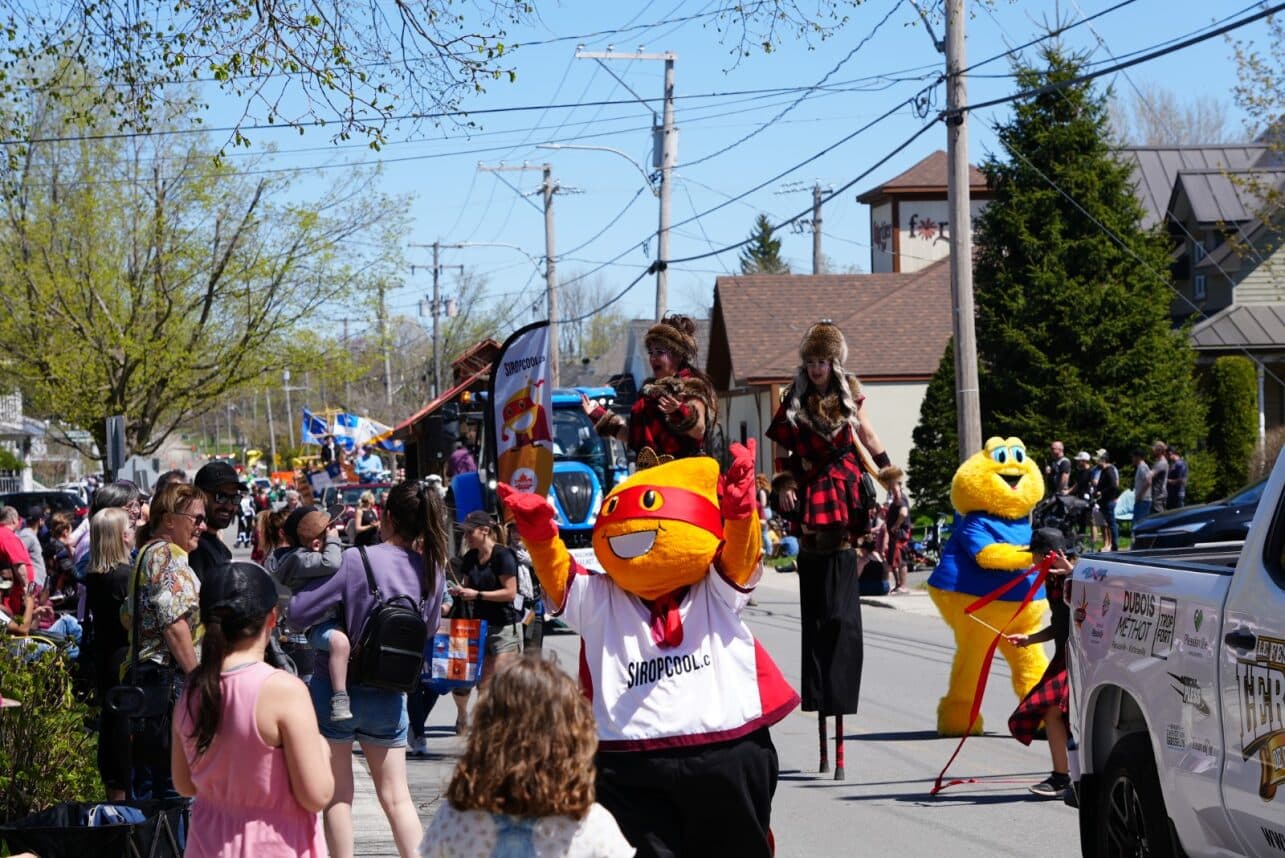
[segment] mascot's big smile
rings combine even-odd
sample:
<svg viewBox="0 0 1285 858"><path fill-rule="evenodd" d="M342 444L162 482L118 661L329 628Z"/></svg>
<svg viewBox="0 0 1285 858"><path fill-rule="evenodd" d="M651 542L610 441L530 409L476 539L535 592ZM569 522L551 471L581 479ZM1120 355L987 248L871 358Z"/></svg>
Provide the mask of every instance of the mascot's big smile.
<svg viewBox="0 0 1285 858"><path fill-rule="evenodd" d="M651 551L656 541L658 530L644 530L615 536L608 536L607 541L612 552L616 557L627 560L633 559L644 555Z"/></svg>

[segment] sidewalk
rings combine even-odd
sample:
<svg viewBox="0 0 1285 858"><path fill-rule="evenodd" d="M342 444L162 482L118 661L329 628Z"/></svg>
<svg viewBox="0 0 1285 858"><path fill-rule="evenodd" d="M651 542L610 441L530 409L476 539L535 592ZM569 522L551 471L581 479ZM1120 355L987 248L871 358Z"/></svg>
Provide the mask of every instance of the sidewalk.
<svg viewBox="0 0 1285 858"><path fill-rule="evenodd" d="M911 591L909 594L872 597L867 595L860 600L864 606L898 611L921 616L940 616L923 586L932 571L926 570L914 571L908 575L907 584ZM780 572L766 566L758 588L776 593L788 593L796 597L798 593L797 572Z"/></svg>

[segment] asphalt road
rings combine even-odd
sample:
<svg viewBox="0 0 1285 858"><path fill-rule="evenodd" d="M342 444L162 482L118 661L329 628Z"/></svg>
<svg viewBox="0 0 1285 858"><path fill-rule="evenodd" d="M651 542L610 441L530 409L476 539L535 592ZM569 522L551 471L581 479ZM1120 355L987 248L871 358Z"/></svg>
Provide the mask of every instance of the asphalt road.
<svg viewBox="0 0 1285 858"><path fill-rule="evenodd" d="M796 711L772 729L782 768L772 822L780 856L883 855L964 858L971 856L1079 855L1076 812L1060 802L1036 799L1025 787L1042 779L1049 769L1048 749L1040 742L1026 749L1006 734L1006 720L1015 703L1003 662L996 665L983 711L988 734L969 740L951 770L952 777L978 778L980 782L955 786L934 797L928 794L936 775L952 752L957 741L937 738L934 728L936 702L944 690L952 652L950 637L925 595L917 594L867 604L864 610L866 653L861 713L845 718L847 781L839 782L817 772L816 715ZM746 615L752 628L792 682L798 683L799 651L797 591L794 575L769 572ZM444 699L429 717L430 758L408 761L411 788L426 826L438 807L461 743L452 733L455 707ZM395 855L386 825L364 771L359 771L355 816L359 856ZM546 649L558 652L562 665L575 666L578 638L569 635L546 639Z"/></svg>

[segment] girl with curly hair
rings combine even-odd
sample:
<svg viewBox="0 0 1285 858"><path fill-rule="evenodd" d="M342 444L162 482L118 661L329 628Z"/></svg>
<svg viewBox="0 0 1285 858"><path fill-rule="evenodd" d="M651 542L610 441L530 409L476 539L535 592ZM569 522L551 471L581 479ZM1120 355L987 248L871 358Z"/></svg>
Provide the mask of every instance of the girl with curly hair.
<svg viewBox="0 0 1285 858"><path fill-rule="evenodd" d="M614 858L635 855L610 813L595 801L596 730L590 705L575 683L554 661L526 656L497 671L478 701L467 746L445 794L448 800L436 814L418 850L422 858L551 855L573 858Z"/></svg>

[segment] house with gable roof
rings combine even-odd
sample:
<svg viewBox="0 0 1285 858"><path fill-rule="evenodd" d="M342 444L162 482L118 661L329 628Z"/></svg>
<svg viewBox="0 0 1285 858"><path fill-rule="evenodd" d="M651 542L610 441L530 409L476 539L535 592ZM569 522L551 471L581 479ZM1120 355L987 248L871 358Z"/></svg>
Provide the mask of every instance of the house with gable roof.
<svg viewBox="0 0 1285 858"><path fill-rule="evenodd" d="M1169 310L1175 324L1194 321L1190 336L1200 364L1208 364L1222 355L1239 355L1254 358L1258 375L1260 436L1274 426L1285 424L1285 274L1280 223L1264 223L1259 214L1264 210L1263 192L1285 193L1285 161L1278 150L1262 140L1247 144L1171 147L1141 147L1118 150L1117 156L1134 169L1135 193L1144 210L1144 226L1164 225L1173 241L1169 274L1174 295Z"/></svg>
<svg viewBox="0 0 1285 858"><path fill-rule="evenodd" d="M828 317L842 329L850 349L846 369L860 378L867 399L866 410L893 462L905 467L926 389L952 333L949 266L942 260L922 270L908 273L825 275L750 275L717 277L706 368L719 394L719 417L729 442L759 439L758 471L772 474L774 453L763 436L799 363L798 346L810 325Z"/></svg>

